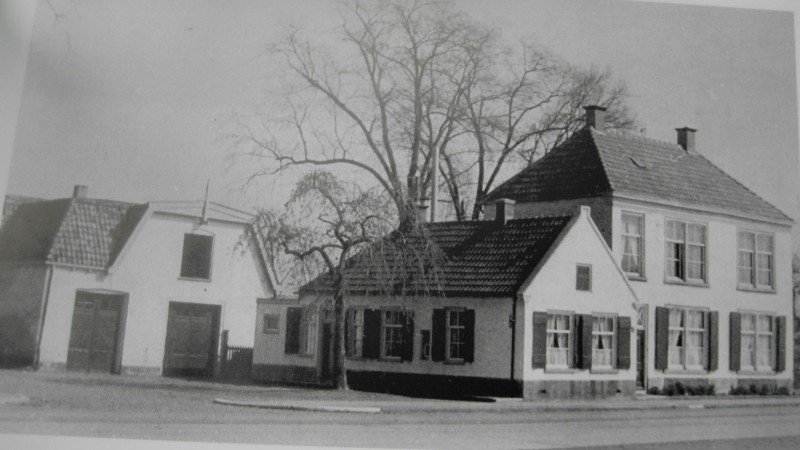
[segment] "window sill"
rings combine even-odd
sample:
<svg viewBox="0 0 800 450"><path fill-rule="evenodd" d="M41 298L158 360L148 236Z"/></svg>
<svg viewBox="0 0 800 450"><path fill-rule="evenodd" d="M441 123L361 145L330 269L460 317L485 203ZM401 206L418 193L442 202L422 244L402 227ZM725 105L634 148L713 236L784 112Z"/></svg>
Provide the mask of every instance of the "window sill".
<svg viewBox="0 0 800 450"><path fill-rule="evenodd" d="M183 277L179 277L178 279L182 281L199 282L205 282L210 283L212 280L209 278L203 278Z"/></svg>
<svg viewBox="0 0 800 450"><path fill-rule="evenodd" d="M606 368L594 368L590 369L590 373L593 374L618 374L620 370L610 367Z"/></svg>
<svg viewBox="0 0 800 450"><path fill-rule="evenodd" d="M545 373L560 374L571 374L579 372L576 369L567 367L563 367L547 368L547 366L544 370Z"/></svg>
<svg viewBox="0 0 800 450"><path fill-rule="evenodd" d="M749 285L738 285L737 288L738 291L758 293L771 294L776 294L776 290L773 288L764 288L756 287Z"/></svg>
<svg viewBox="0 0 800 450"><path fill-rule="evenodd" d="M630 281L637 281L644 282L648 281L646 277L641 275L635 274L626 273L627 279Z"/></svg>
<svg viewBox="0 0 800 450"><path fill-rule="evenodd" d="M747 369L742 369L736 372L738 375L755 376L774 376L778 374L772 369Z"/></svg>
<svg viewBox="0 0 800 450"><path fill-rule="evenodd" d="M664 284L676 285L685 286L705 288L709 288L709 284L707 282L695 281L686 281L678 279L668 279L670 278L664 280Z"/></svg>
<svg viewBox="0 0 800 450"><path fill-rule="evenodd" d="M703 369L697 369L693 368L691 369L673 368L669 368L663 371L665 374L682 375L707 375L710 371Z"/></svg>

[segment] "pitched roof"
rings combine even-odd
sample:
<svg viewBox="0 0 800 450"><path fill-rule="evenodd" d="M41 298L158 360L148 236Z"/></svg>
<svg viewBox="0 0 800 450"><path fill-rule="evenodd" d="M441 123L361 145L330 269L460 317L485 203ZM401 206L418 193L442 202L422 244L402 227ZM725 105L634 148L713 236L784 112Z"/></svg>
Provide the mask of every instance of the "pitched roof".
<svg viewBox="0 0 800 450"><path fill-rule="evenodd" d="M775 207L757 195L702 156L694 152L688 152L678 145L612 130L600 131L587 127L573 135L569 140L504 183L488 195L484 203L507 197L518 202L531 202L574 199L598 196L609 193L640 195L666 201L695 206L715 208L724 211L783 221L792 220Z"/></svg>
<svg viewBox="0 0 800 450"><path fill-rule="evenodd" d="M48 262L105 269L112 264L146 211L147 205L106 200L79 198L70 198L57 200L33 201L11 204L13 209L0 231L0 262Z"/></svg>
<svg viewBox="0 0 800 450"><path fill-rule="evenodd" d="M491 221L443 222L425 225L420 233L402 238L397 232L350 259L345 270L346 290L351 294L390 293L396 295L412 295L425 291L431 295L498 296L514 295L541 260L571 220L571 216L559 216L511 220L502 226ZM332 285L332 276L324 274L302 288L300 292L329 291ZM402 241L404 245L396 245Z"/></svg>

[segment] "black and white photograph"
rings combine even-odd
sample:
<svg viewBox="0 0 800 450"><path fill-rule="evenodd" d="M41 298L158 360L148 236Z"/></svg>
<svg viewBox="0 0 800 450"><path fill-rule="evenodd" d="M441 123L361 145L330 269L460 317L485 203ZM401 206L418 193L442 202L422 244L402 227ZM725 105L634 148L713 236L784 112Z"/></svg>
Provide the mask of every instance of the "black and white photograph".
<svg viewBox="0 0 800 450"><path fill-rule="evenodd" d="M1 0L0 13L0 447L11 449L61 448L270 449L317 448L445 449L534 449L567 448L692 449L800 448L800 150L798 102L799 5L789 0L751 1L547 0Z"/></svg>

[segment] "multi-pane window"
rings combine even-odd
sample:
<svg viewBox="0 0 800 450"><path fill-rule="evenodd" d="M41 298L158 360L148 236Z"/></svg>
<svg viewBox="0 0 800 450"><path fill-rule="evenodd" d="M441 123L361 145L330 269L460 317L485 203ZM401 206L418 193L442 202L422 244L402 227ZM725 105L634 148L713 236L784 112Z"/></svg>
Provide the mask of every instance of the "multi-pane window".
<svg viewBox="0 0 800 450"><path fill-rule="evenodd" d="M209 280L211 273L211 258L213 246L213 236L194 234L185 234L184 238L181 270L179 275L183 278L187 278Z"/></svg>
<svg viewBox="0 0 800 450"><path fill-rule="evenodd" d="M738 284L752 287L768 289L773 288L774 284L773 276L774 270L774 239L772 235L745 231L738 232Z"/></svg>
<svg viewBox="0 0 800 450"><path fill-rule="evenodd" d="M611 316L594 316L592 324L592 367L611 368L614 364L614 354L615 318Z"/></svg>
<svg viewBox="0 0 800 450"><path fill-rule="evenodd" d="M669 313L668 365L672 368L684 368L688 369L703 368L706 360L706 317L707 313L701 310L670 308Z"/></svg>
<svg viewBox="0 0 800 450"><path fill-rule="evenodd" d="M623 271L630 275L640 276L644 276L643 253L643 216L638 214L622 213L622 244L623 248L622 265Z"/></svg>
<svg viewBox="0 0 800 450"><path fill-rule="evenodd" d="M569 314L548 314L547 321L547 367L569 367L571 360L571 341L570 337L572 329L572 316Z"/></svg>
<svg viewBox="0 0 800 450"><path fill-rule="evenodd" d="M382 310L381 333L382 338L381 353L381 358L397 358L401 357L403 337L403 324L401 318L400 310Z"/></svg>
<svg viewBox="0 0 800 450"><path fill-rule="evenodd" d="M466 328L465 325L465 311L457 309L448 309L447 311L447 360L456 361L463 361L464 357L464 349Z"/></svg>
<svg viewBox="0 0 800 450"><path fill-rule="evenodd" d="M346 347L348 356L357 357L361 357L363 354L364 309L354 309L347 310L348 317L346 318L347 330L347 340Z"/></svg>
<svg viewBox="0 0 800 450"><path fill-rule="evenodd" d="M774 316L766 314L752 314L744 313L741 317L741 368L747 370L770 370L774 368L775 364L774 325Z"/></svg>
<svg viewBox="0 0 800 450"><path fill-rule="evenodd" d="M576 289L582 291L591 291L592 280L591 273L591 265L579 264L576 267Z"/></svg>
<svg viewBox="0 0 800 450"><path fill-rule="evenodd" d="M310 307L306 307L302 309L300 332L300 353L310 355L314 354L316 339L316 325L317 313L316 308Z"/></svg>
<svg viewBox="0 0 800 450"><path fill-rule="evenodd" d="M265 334L279 333L279 320L280 316L276 314L263 314L263 327L262 331L264 335Z"/></svg>
<svg viewBox="0 0 800 450"><path fill-rule="evenodd" d="M706 276L706 226L702 224L690 223L674 220L667 220L665 226L665 239L666 247L665 268L667 277L686 281L705 282Z"/></svg>

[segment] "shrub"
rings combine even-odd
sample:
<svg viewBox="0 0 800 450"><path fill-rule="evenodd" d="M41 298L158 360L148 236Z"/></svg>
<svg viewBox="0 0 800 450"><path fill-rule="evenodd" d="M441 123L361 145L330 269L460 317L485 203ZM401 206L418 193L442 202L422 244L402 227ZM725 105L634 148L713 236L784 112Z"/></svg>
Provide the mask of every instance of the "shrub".
<svg viewBox="0 0 800 450"><path fill-rule="evenodd" d="M679 382L675 382L675 390L677 395L686 395L686 388L683 383Z"/></svg>
<svg viewBox="0 0 800 450"><path fill-rule="evenodd" d="M650 386L652 387L648 388L647 393L651 395L661 395L660 389L656 386Z"/></svg>
<svg viewBox="0 0 800 450"><path fill-rule="evenodd" d="M782 387L778 388L776 394L779 395L791 395L791 394L788 388L784 386L780 386Z"/></svg>

